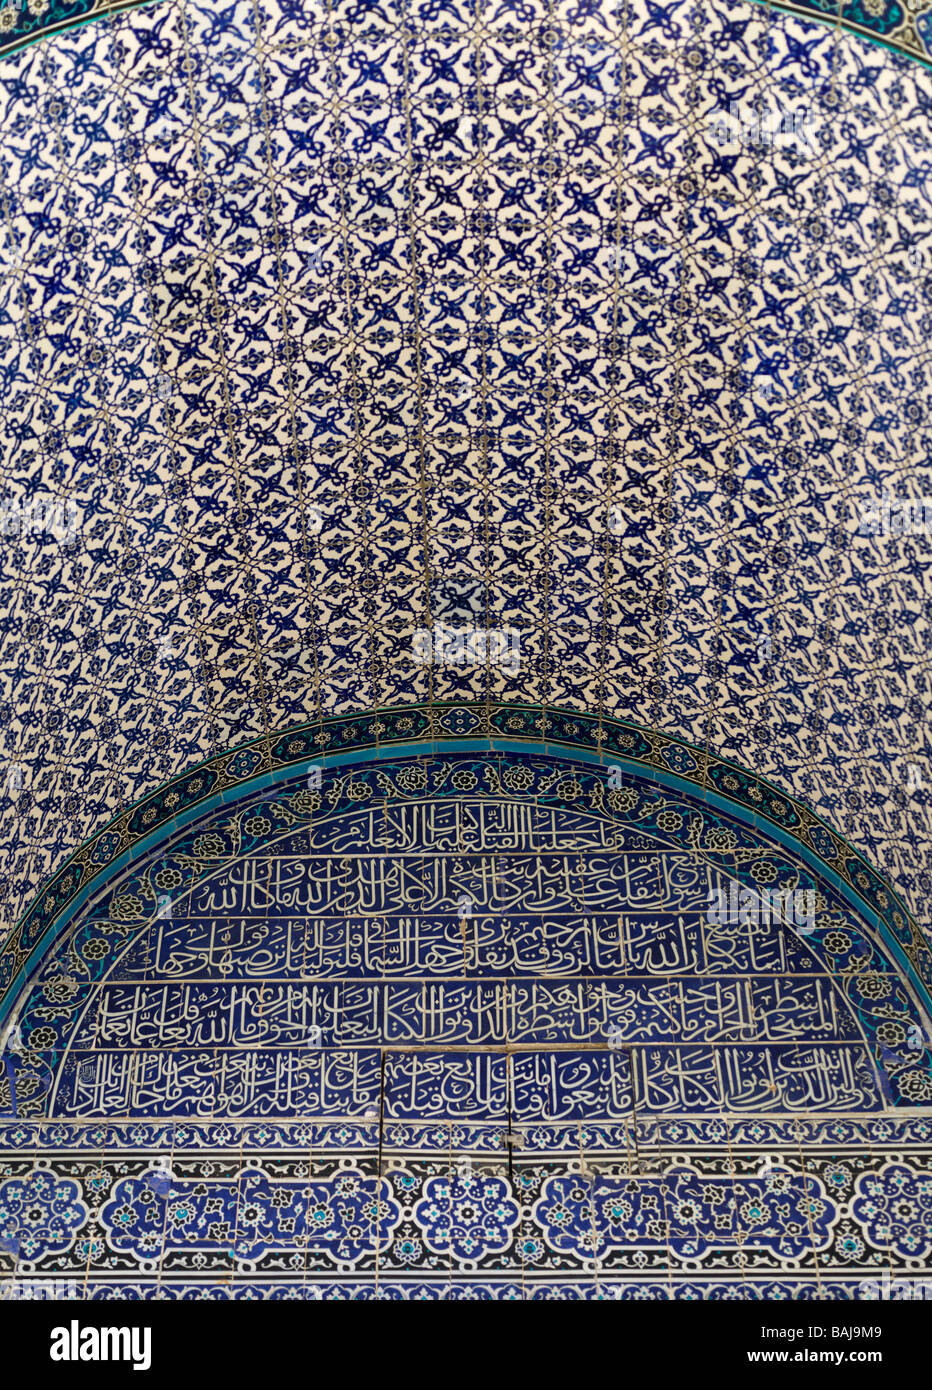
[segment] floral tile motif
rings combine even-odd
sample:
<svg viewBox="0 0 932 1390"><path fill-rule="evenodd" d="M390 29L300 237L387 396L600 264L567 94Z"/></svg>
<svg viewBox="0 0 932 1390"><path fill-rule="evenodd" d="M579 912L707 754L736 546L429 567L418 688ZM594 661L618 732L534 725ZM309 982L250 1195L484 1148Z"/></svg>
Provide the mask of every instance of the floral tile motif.
<svg viewBox="0 0 932 1390"><path fill-rule="evenodd" d="M607 1297L631 1297L649 1272L666 1286L665 1298L730 1296L710 1293L714 1273L732 1279L732 1297L774 1297L775 1280L797 1297L876 1297L856 1284L888 1277L905 1290L928 1255L928 1155L895 1165L876 1165L859 1179L857 1196L841 1201L822 1182L786 1166L737 1184L725 1173L673 1166L661 1178L603 1177L563 1171L558 1163L510 1177L460 1169L444 1174L415 1158L379 1177L338 1164L327 1177L299 1173L300 1163L244 1164L233 1177L177 1175L155 1167L120 1176L124 1164L112 1153L105 1167L57 1163L1 1185L4 1281L35 1286L64 1279L74 1295L146 1297L155 1284L174 1296L194 1276L209 1290L212 1278L227 1280L230 1296L246 1296L252 1280L260 1279L259 1296L342 1297L354 1286L369 1296L383 1281L400 1297L411 1297L420 1276L462 1297L478 1277L486 1287L501 1277L563 1286L561 1275L580 1298L595 1279ZM818 1275L835 1293L810 1291Z"/></svg>

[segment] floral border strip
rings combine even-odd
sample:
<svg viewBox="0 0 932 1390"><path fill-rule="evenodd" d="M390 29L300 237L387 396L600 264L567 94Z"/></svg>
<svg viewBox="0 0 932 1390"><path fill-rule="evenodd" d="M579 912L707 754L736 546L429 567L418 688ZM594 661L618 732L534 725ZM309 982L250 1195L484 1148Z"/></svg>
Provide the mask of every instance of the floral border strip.
<svg viewBox="0 0 932 1390"><path fill-rule="evenodd" d="M916 14L897 0L794 0L752 0L768 10L830 25L889 49L923 65L932 66L932 9ZM39 40L123 11L155 4L158 0L8 0L0 9L0 56L8 56Z"/></svg>

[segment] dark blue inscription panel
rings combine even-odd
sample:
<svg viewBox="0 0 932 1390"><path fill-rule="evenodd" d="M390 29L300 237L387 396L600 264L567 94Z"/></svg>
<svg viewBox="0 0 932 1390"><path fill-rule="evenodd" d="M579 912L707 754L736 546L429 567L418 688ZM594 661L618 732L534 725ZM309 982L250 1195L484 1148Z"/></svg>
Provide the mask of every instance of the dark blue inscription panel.
<svg viewBox="0 0 932 1390"><path fill-rule="evenodd" d="M640 1114L877 1110L884 1100L848 981L825 969L807 937L845 918L823 895L819 923L713 909L734 890L738 847L715 858L576 810L464 794L449 802L418 800L327 815L202 874L186 890L165 867L150 874L154 910L137 923L105 975L91 985L72 976L74 993L59 1005L71 1022L49 1086L22 1100L23 1112L88 1119L108 1116L363 1119L370 1113L412 1121L608 1122ZM102 942L125 929L131 894L116 891L86 921ZM49 1004L37 1002L24 1010L23 1024L33 1029Z"/></svg>
<svg viewBox="0 0 932 1390"><path fill-rule="evenodd" d="M852 1297L880 1260L904 1270L931 1241L929 1026L871 921L792 850L746 822L633 776L609 789L605 770L546 758L459 758L384 762L327 773L319 790L299 781L209 814L128 869L73 922L25 990L11 1024L5 1064L0 1234L9 1244L10 1278L97 1296L419 1296L677 1296Z"/></svg>

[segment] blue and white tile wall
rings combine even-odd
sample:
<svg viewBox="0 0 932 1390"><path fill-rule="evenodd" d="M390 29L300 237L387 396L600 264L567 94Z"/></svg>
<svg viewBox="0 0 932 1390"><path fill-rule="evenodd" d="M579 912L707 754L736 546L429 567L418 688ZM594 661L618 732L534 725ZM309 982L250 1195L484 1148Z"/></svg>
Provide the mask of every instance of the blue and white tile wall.
<svg viewBox="0 0 932 1390"><path fill-rule="evenodd" d="M108 880L56 941L16 1004L0 1084L0 1272L6 1296L394 1298L877 1298L879 1289L916 1289L932 1253L932 1045L927 1002L874 913L815 869L811 854L755 824L745 810L567 757L469 754L380 760L322 774L318 787L303 775L205 813Z"/></svg>
<svg viewBox="0 0 932 1390"><path fill-rule="evenodd" d="M887 487L920 498L929 492L929 73L919 64L847 33L750 4L572 5L183 3L166 0L44 39L0 64L2 410L4 842L7 927L69 850L138 796L211 752L316 716L434 697L516 698L621 716L680 734L779 782L855 840L927 917L929 826L929 533L859 535L863 509ZM520 666L434 667L412 661L412 634L437 620L444 585L458 585L489 625L520 633Z"/></svg>
<svg viewBox="0 0 932 1390"><path fill-rule="evenodd" d="M630 720L741 764L813 808L871 859L928 925L930 806L927 718L932 644L928 395L932 283L928 69L851 33L747 3L602 4L214 4L163 0L46 37L0 61L0 421L4 931L68 854L164 781L243 741L269 766L282 729L339 715L446 700L513 701ZM868 1276L918 1271L927 1257L929 1181L924 1091L905 1024L881 998L871 1084L851 1062L845 1112L744 1121L716 1072L715 1117L646 1119L650 1079L637 1071L599 1167L577 1128L511 1158L447 1124L435 1144L352 1114L338 1134L221 1123L249 1075L217 1090L218 1064L207 1050L203 1107L175 1120L161 1071L152 1105L89 1125L38 1107L52 1072L10 1053L16 1101L0 1199L12 1278L84 1269L85 1288L193 1283L283 1289L385 1288L379 1271L412 1267L436 1289L481 1270L483 1290L599 1293L635 1268L675 1295L849 1296ZM424 660L437 624L470 622L505 643L494 660ZM927 16L881 5L844 16L922 58ZM35 1025L52 1029L69 1014L73 963ZM0 26L11 42L45 11L7 3ZM188 1011L160 985L165 1027L180 1028ZM62 1059L54 1074L73 1088L102 1085ZM837 1059L858 1050L839 1022Z"/></svg>

